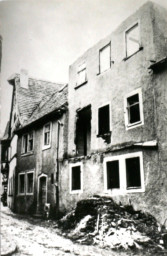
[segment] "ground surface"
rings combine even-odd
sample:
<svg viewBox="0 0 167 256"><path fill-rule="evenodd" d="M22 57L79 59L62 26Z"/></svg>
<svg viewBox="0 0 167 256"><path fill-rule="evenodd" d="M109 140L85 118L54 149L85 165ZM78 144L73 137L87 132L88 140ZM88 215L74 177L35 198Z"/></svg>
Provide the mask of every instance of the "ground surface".
<svg viewBox="0 0 167 256"><path fill-rule="evenodd" d="M129 252L117 252L109 250L100 249L94 246L90 246L82 245L74 243L70 240L58 235L58 230L54 227L56 222L50 221L44 221L27 217L20 215L14 214L6 207L1 207L1 231L2 237L7 239L6 244L3 239L2 239L1 252L6 249L2 247L9 247L9 242L13 243L17 245L17 251L11 255L19 256L30 255L34 256L38 255L61 256L69 255L73 256L77 255L82 256L123 256L142 255Z"/></svg>

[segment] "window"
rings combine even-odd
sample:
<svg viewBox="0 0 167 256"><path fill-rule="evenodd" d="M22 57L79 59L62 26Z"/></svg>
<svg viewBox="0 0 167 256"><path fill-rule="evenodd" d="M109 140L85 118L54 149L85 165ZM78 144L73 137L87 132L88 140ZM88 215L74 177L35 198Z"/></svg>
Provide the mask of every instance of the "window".
<svg viewBox="0 0 167 256"><path fill-rule="evenodd" d="M140 47L140 42L139 29L139 25L138 23L136 24L125 32L126 49L126 57L128 57L132 55L136 52L139 51Z"/></svg>
<svg viewBox="0 0 167 256"><path fill-rule="evenodd" d="M111 161L106 163L107 165L107 189L109 189L120 188L119 173L119 161L117 160L113 161Z"/></svg>
<svg viewBox="0 0 167 256"><path fill-rule="evenodd" d="M99 72L101 73L105 71L110 68L111 64L111 45L109 42L109 44L102 48L99 52Z"/></svg>
<svg viewBox="0 0 167 256"><path fill-rule="evenodd" d="M28 137L28 151L32 151L33 149L33 132L31 132Z"/></svg>
<svg viewBox="0 0 167 256"><path fill-rule="evenodd" d="M22 137L22 153L24 154L30 152L34 151L33 150L33 132L29 132L31 133L24 134Z"/></svg>
<svg viewBox="0 0 167 256"><path fill-rule="evenodd" d="M27 187L26 186L27 190L26 188L27 194L32 194L33 192L33 174L34 176L33 172L28 172L27 175L27 185L26 183Z"/></svg>
<svg viewBox="0 0 167 256"><path fill-rule="evenodd" d="M83 165L75 163L77 164L72 164L70 167L70 191L71 193L75 193L82 192L82 166Z"/></svg>
<svg viewBox="0 0 167 256"><path fill-rule="evenodd" d="M86 66L85 63L81 65L80 64L78 71L78 80L77 85L81 85L85 83L86 82L87 82L86 70Z"/></svg>
<svg viewBox="0 0 167 256"><path fill-rule="evenodd" d="M51 145L51 123L48 123L44 125L44 129L43 134L44 134L43 141L43 149L46 149L50 147Z"/></svg>
<svg viewBox="0 0 167 256"><path fill-rule="evenodd" d="M104 182L105 190L110 192L114 194L115 193L122 194L120 193L144 192L144 180L143 161L142 152L138 152L136 153L131 153L123 155L118 156L108 157L104 159Z"/></svg>
<svg viewBox="0 0 167 256"><path fill-rule="evenodd" d="M25 174L21 174L21 172L18 176L19 180L18 181L18 193L20 194L24 194L25 192Z"/></svg>
<svg viewBox="0 0 167 256"><path fill-rule="evenodd" d="M110 105L108 104L104 106L103 106L98 109L98 135L102 135L110 133Z"/></svg>
<svg viewBox="0 0 167 256"><path fill-rule="evenodd" d="M126 162L126 169L127 185L127 189L137 188L141 188L141 184L140 169L140 159L139 157L135 157L133 158L129 158L125 160Z"/></svg>
<svg viewBox="0 0 167 256"><path fill-rule="evenodd" d="M125 124L127 129L135 127L144 123L143 112L142 100L142 96L141 89L138 89L134 91L126 96L125 101Z"/></svg>
<svg viewBox="0 0 167 256"><path fill-rule="evenodd" d="M22 153L27 153L28 149L27 147L28 145L28 134L24 134L26 135L23 135L22 140Z"/></svg>

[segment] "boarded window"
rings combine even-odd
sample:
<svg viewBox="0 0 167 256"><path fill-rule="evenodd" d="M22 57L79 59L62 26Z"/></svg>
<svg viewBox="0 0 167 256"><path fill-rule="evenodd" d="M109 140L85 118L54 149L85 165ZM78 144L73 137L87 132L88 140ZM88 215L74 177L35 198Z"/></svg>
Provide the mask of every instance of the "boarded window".
<svg viewBox="0 0 167 256"><path fill-rule="evenodd" d="M81 65L80 66L78 70L78 80L77 84L80 85L86 82L87 81L86 72L86 67L85 63Z"/></svg>
<svg viewBox="0 0 167 256"><path fill-rule="evenodd" d="M72 174L71 172L72 177L71 178L72 182L71 186L72 184L71 190L80 190L81 188L81 167L79 166L74 166L76 167L72 167Z"/></svg>
<svg viewBox="0 0 167 256"><path fill-rule="evenodd" d="M50 143L50 122L48 125L47 123L44 127L44 145L49 145Z"/></svg>
<svg viewBox="0 0 167 256"><path fill-rule="evenodd" d="M119 171L119 161L117 160L115 161L111 161L106 163L107 165L107 189L111 189L120 188L120 184Z"/></svg>
<svg viewBox="0 0 167 256"><path fill-rule="evenodd" d="M101 73L110 68L110 63L111 63L110 59L111 51L111 47L109 43L108 45L107 45L103 48L100 50L99 55L99 62L100 60L99 66L100 70L98 71Z"/></svg>
<svg viewBox="0 0 167 256"><path fill-rule="evenodd" d="M130 56L139 50L140 46L139 33L139 25L137 24L131 28L127 31L126 32L126 36L125 34L126 40L126 55L127 57Z"/></svg>
<svg viewBox="0 0 167 256"><path fill-rule="evenodd" d="M130 158L126 159L126 169L127 185L127 189L140 188L141 188L141 181L140 164L140 158L138 157L133 157L135 158Z"/></svg>
<svg viewBox="0 0 167 256"><path fill-rule="evenodd" d="M33 173L27 173L27 193L33 193Z"/></svg>
<svg viewBox="0 0 167 256"><path fill-rule="evenodd" d="M129 124L133 124L140 121L141 120L140 115L140 107L139 98L139 94L136 94L127 98L127 106L128 118L128 122Z"/></svg>
<svg viewBox="0 0 167 256"><path fill-rule="evenodd" d="M22 194L25 192L25 174L19 174L19 193Z"/></svg>
<svg viewBox="0 0 167 256"><path fill-rule="evenodd" d="M105 106L104 106L98 109L98 134L101 135L108 133L110 130L110 107L111 106L107 105Z"/></svg>

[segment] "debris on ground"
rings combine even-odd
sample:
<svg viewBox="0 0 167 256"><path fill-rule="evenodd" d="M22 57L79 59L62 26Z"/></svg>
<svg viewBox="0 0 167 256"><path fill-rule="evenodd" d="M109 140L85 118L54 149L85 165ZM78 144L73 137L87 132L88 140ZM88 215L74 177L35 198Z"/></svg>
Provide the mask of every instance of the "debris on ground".
<svg viewBox="0 0 167 256"><path fill-rule="evenodd" d="M161 227L156 220L151 214L145 213L141 211L135 211L131 205L127 205L123 206L120 202L120 206L111 199L112 198L95 196L91 198L79 201L77 204L76 209L69 213L59 221L58 225L61 229L64 235L73 240L80 243L89 245L91 244L100 246L102 248L120 249L131 250L146 250L152 253L165 250L165 246L163 238L164 234L162 232Z"/></svg>

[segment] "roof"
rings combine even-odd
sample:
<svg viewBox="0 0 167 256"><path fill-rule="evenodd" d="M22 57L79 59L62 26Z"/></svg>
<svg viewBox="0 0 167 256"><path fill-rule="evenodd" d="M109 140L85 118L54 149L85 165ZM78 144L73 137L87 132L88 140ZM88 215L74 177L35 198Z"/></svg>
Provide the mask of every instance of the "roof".
<svg viewBox="0 0 167 256"><path fill-rule="evenodd" d="M160 60L156 62L151 65L150 65L149 69L154 70L152 71L157 72L161 70L166 67L167 67L167 57L165 57Z"/></svg>
<svg viewBox="0 0 167 256"><path fill-rule="evenodd" d="M32 120L31 116L35 113L34 111L40 106L41 102L45 102L45 100L50 98L52 95L61 90L65 85L66 84L58 83L54 83L37 79L31 78L28 79L28 89L21 87L20 80L20 75L18 74L14 74L8 79L9 83L15 86L16 94L16 100L21 126L24 126Z"/></svg>
<svg viewBox="0 0 167 256"><path fill-rule="evenodd" d="M8 140L9 138L9 120L6 125L5 131L3 136L1 140Z"/></svg>
<svg viewBox="0 0 167 256"><path fill-rule="evenodd" d="M68 90L67 85L60 90L54 93L49 97L43 98L42 100L36 109L35 109L30 118L26 124L27 125L32 123L53 112L56 111L66 110L67 106L67 96Z"/></svg>

